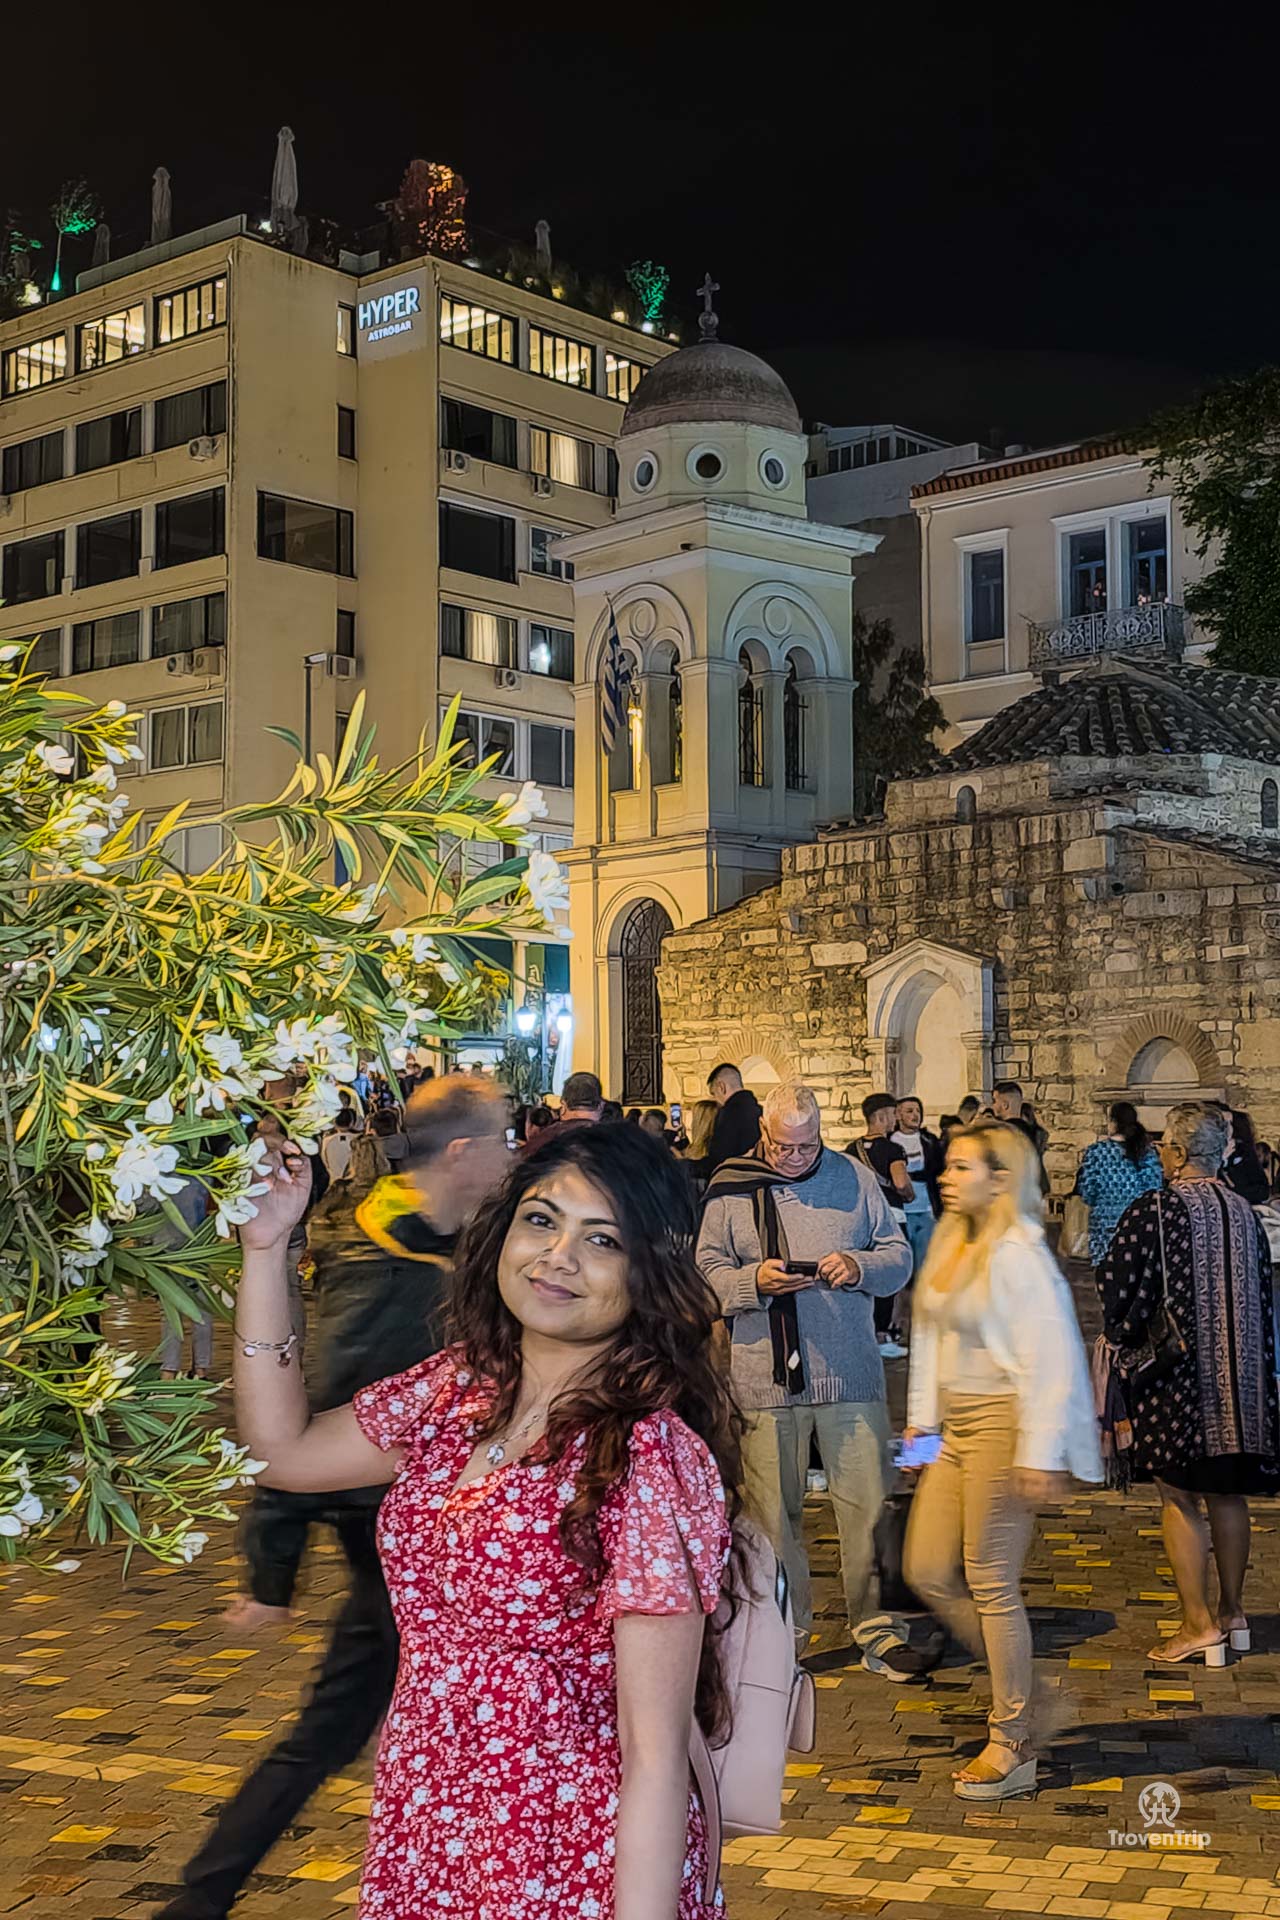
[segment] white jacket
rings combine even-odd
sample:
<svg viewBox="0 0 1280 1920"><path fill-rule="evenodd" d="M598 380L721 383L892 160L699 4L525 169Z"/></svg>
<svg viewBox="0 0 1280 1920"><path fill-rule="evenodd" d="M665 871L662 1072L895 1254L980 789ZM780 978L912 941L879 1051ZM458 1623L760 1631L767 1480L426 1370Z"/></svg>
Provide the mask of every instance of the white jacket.
<svg viewBox="0 0 1280 1920"><path fill-rule="evenodd" d="M980 1319L981 1336L989 1353L1015 1383L1018 1415L1017 1467L1047 1471L1067 1471L1081 1481L1100 1482L1104 1477L1090 1373L1070 1291L1038 1226L1020 1222L1000 1238L993 1252L988 1300ZM938 1373L939 1323L918 1313L912 1320L907 1424L923 1431L939 1431L942 1421Z"/></svg>

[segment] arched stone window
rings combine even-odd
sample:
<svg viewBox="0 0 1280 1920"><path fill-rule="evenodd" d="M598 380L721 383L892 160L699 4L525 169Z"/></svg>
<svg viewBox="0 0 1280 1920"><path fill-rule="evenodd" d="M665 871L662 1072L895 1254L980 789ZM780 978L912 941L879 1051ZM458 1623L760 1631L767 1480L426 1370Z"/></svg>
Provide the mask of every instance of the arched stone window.
<svg viewBox="0 0 1280 1920"><path fill-rule="evenodd" d="M790 790L803 791L807 785L807 727L808 707L801 689L801 673L808 657L793 649L787 660L787 676L784 688L784 721L785 785Z"/></svg>
<svg viewBox="0 0 1280 1920"><path fill-rule="evenodd" d="M974 824L977 812L977 797L973 787L966 785L959 789L955 797L955 818L958 824Z"/></svg>
<svg viewBox="0 0 1280 1920"><path fill-rule="evenodd" d="M640 701L640 684L638 676L638 665L633 655L626 653L630 677L628 700L625 724L617 729L613 748L608 758L608 785L611 792L628 791L638 785L638 758Z"/></svg>
<svg viewBox="0 0 1280 1920"><path fill-rule="evenodd" d="M745 646L739 652L739 664L743 671L738 697L739 733L739 783L744 786L761 787L767 784L765 766L763 689L756 679L751 654Z"/></svg>
<svg viewBox="0 0 1280 1920"><path fill-rule="evenodd" d="M1275 779L1268 777L1263 781L1261 791L1261 825L1264 830L1275 830L1280 827L1280 790Z"/></svg>
<svg viewBox="0 0 1280 1920"><path fill-rule="evenodd" d="M681 781L683 770L683 714L682 685L677 661L673 661L672 674L668 694L669 777L672 783Z"/></svg>
<svg viewBox="0 0 1280 1920"><path fill-rule="evenodd" d="M663 938L672 931L672 920L663 906L653 899L644 899L631 906L621 927L618 943L622 966L622 1007L623 1101L648 1107L662 1101L663 1094L661 1010L655 975Z"/></svg>

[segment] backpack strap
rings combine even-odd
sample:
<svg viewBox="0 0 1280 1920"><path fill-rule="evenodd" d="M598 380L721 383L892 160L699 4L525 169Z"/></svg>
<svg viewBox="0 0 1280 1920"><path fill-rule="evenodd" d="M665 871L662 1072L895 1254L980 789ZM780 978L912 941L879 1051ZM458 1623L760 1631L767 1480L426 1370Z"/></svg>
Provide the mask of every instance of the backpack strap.
<svg viewBox="0 0 1280 1920"><path fill-rule="evenodd" d="M704 1816L707 1840L707 1871L702 1901L708 1907L713 1907L719 1878L723 1844L722 1818L718 1783L710 1751L705 1737L695 1721L691 1729L689 1748L690 1769Z"/></svg>

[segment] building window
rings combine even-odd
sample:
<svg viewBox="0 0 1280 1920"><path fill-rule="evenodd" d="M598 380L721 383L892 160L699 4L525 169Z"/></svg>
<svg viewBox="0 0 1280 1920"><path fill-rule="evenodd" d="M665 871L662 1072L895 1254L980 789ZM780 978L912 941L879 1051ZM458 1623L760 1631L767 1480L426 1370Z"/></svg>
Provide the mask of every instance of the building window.
<svg viewBox="0 0 1280 1920"><path fill-rule="evenodd" d="M976 818L977 805L975 789L965 784L955 794L955 819L958 824L973 824Z"/></svg>
<svg viewBox="0 0 1280 1920"><path fill-rule="evenodd" d="M531 372L562 383L590 390L594 389L594 349L588 345L531 324L529 328L529 368Z"/></svg>
<svg viewBox="0 0 1280 1920"><path fill-rule="evenodd" d="M34 632L5 638L2 645L20 648L31 648L24 663L28 672L57 676L61 674L62 628L56 627L42 632Z"/></svg>
<svg viewBox="0 0 1280 1920"><path fill-rule="evenodd" d="M574 776L574 737L572 729L533 723L530 727L530 760L529 777L541 787L572 788Z"/></svg>
<svg viewBox="0 0 1280 1920"><path fill-rule="evenodd" d="M1123 522L1124 560L1126 575L1126 605L1134 607L1167 601L1169 588L1168 557L1168 525L1164 515L1154 516Z"/></svg>
<svg viewBox="0 0 1280 1920"><path fill-rule="evenodd" d="M194 822L176 830L166 838L163 849L165 857L185 875L198 875L210 869L220 857L224 849L224 834L220 824Z"/></svg>
<svg viewBox="0 0 1280 1920"><path fill-rule="evenodd" d="M150 652L152 657L161 657L202 648L225 645L226 636L226 593L219 592L158 605L153 611Z"/></svg>
<svg viewBox="0 0 1280 1920"><path fill-rule="evenodd" d="M141 659L141 614L136 610L75 624L72 630L72 673L79 673L135 663Z"/></svg>
<svg viewBox="0 0 1280 1920"><path fill-rule="evenodd" d="M668 697L669 775L671 783L681 781L683 772L683 689L677 661L673 661Z"/></svg>
<svg viewBox="0 0 1280 1920"><path fill-rule="evenodd" d="M338 609L336 616L335 651L341 657L354 659L356 655L356 614L351 610Z"/></svg>
<svg viewBox="0 0 1280 1920"><path fill-rule="evenodd" d="M1106 611L1108 605L1107 542L1105 527L1069 534L1067 545L1068 605L1070 616L1076 616Z"/></svg>
<svg viewBox="0 0 1280 1920"><path fill-rule="evenodd" d="M1261 825L1264 830L1280 830L1280 790L1275 779L1268 778L1262 783L1261 794Z"/></svg>
<svg viewBox="0 0 1280 1920"><path fill-rule="evenodd" d="M454 738L469 744L470 752L462 756L464 764L478 764L491 756L497 756L496 764L487 771L494 777L511 777L515 770L515 741L516 723L507 717L489 715L463 709L458 713Z"/></svg>
<svg viewBox="0 0 1280 1920"><path fill-rule="evenodd" d="M349 305L339 304L337 308L337 323L336 346L339 354L349 357L355 357L356 349L356 315L355 308Z"/></svg>
<svg viewBox="0 0 1280 1920"><path fill-rule="evenodd" d="M530 427L530 471L560 483L584 490L594 490L594 444L563 432L536 427Z"/></svg>
<svg viewBox="0 0 1280 1920"><path fill-rule="evenodd" d="M606 348L604 353L605 375L605 388L607 396L624 404L630 400L646 370L644 366L616 354Z"/></svg>
<svg viewBox="0 0 1280 1920"><path fill-rule="evenodd" d="M101 366L117 362L143 350L145 343L145 311L142 302L111 313L77 327L77 366L79 371L89 371Z"/></svg>
<svg viewBox="0 0 1280 1920"><path fill-rule="evenodd" d="M972 550L965 555L966 585L966 638L971 646L1005 638L1005 554L1003 548Z"/></svg>
<svg viewBox="0 0 1280 1920"><path fill-rule="evenodd" d="M154 444L157 451L180 445L198 438L225 434L227 421L226 381L218 381L184 392L164 397L156 402Z"/></svg>
<svg viewBox="0 0 1280 1920"><path fill-rule="evenodd" d="M531 672L572 683L574 676L574 631L533 623L529 629L528 665Z"/></svg>
<svg viewBox="0 0 1280 1920"><path fill-rule="evenodd" d="M440 566L455 570L508 582L515 582L515 522L511 518L449 504L442 503L439 510L440 546Z"/></svg>
<svg viewBox="0 0 1280 1920"><path fill-rule="evenodd" d="M0 572L0 598L8 604L19 604L61 593L64 568L64 533L60 530L8 545L4 548L2 568Z"/></svg>
<svg viewBox="0 0 1280 1920"><path fill-rule="evenodd" d="M142 411L139 406L77 424L75 431L75 469L77 473L89 472L141 456Z"/></svg>
<svg viewBox="0 0 1280 1920"><path fill-rule="evenodd" d="M141 515L138 510L79 525L76 537L76 588L94 587L138 574L141 549Z"/></svg>
<svg viewBox="0 0 1280 1920"><path fill-rule="evenodd" d="M460 400L441 399L441 443L443 448L514 469L517 465L516 419Z"/></svg>
<svg viewBox="0 0 1280 1920"><path fill-rule="evenodd" d="M508 364L515 364L515 322L511 318L447 295L441 295L439 330L441 343Z"/></svg>
<svg viewBox="0 0 1280 1920"><path fill-rule="evenodd" d="M763 690L755 684L750 657L744 648L739 655L739 664L743 672L738 697L739 739L739 781L741 785L760 787L765 785L764 726Z"/></svg>
<svg viewBox="0 0 1280 1920"><path fill-rule="evenodd" d="M440 629L442 654L447 657L462 659L490 666L512 668L516 663L516 621L511 617L493 614L451 603L441 605Z"/></svg>
<svg viewBox="0 0 1280 1920"><path fill-rule="evenodd" d="M63 331L9 350L3 355L3 392L8 395L42 387L65 378L67 370L67 338Z"/></svg>
<svg viewBox="0 0 1280 1920"><path fill-rule="evenodd" d="M356 459L356 414L355 409L337 405L337 450L339 457L352 460Z"/></svg>
<svg viewBox="0 0 1280 1920"><path fill-rule="evenodd" d="M219 701L196 705L161 708L151 711L150 720L148 768L153 771L220 762L223 756L223 704Z"/></svg>
<svg viewBox="0 0 1280 1920"><path fill-rule="evenodd" d="M353 513L345 510L260 492L258 498L258 552L260 557L348 577L353 576Z"/></svg>
<svg viewBox="0 0 1280 1920"><path fill-rule="evenodd" d="M156 570L222 554L225 550L224 490L216 488L162 503L156 507Z"/></svg>
<svg viewBox="0 0 1280 1920"><path fill-rule="evenodd" d="M632 655L624 650L625 671L628 678L628 698L624 723L616 729L613 747L607 757L607 774L608 788L611 793L633 790L637 785L639 750L642 745L640 691L637 662Z"/></svg>
<svg viewBox="0 0 1280 1920"><path fill-rule="evenodd" d="M555 578L570 580L574 578L574 563L555 558L555 545L563 536L555 530L534 527L530 528L530 571Z"/></svg>
<svg viewBox="0 0 1280 1920"><path fill-rule="evenodd" d="M0 490L7 494L15 494L62 478L64 473L64 435L60 429L4 448Z"/></svg>
<svg viewBox="0 0 1280 1920"><path fill-rule="evenodd" d="M793 655L789 660L783 696L785 783L788 790L801 791L807 787L806 742L807 703L802 697L796 662Z"/></svg>
<svg viewBox="0 0 1280 1920"><path fill-rule="evenodd" d="M227 318L227 281L224 275L157 297L155 304L155 342L160 346L224 325Z"/></svg>

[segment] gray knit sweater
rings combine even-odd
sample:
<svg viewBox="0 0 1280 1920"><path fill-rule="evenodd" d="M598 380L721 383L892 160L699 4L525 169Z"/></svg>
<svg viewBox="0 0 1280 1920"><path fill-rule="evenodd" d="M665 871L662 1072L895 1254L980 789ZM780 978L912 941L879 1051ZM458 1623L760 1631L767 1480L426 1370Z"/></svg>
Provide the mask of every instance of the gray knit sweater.
<svg viewBox="0 0 1280 1920"><path fill-rule="evenodd" d="M825 1148L817 1171L808 1181L774 1188L785 1258L814 1261L834 1251L856 1253L863 1275L860 1285L834 1288L821 1281L795 1295L807 1391L794 1396L775 1383L767 1301L756 1289L756 1273L763 1256L750 1196L712 1197L706 1205L697 1250L698 1264L715 1289L732 1333L732 1380L741 1404L750 1410L813 1403L882 1401L885 1397L884 1375L873 1324L872 1296L897 1294L911 1276L910 1248L882 1196L875 1178L847 1155Z"/></svg>

